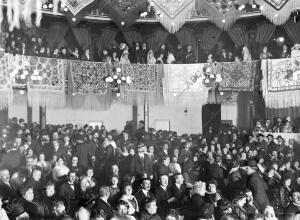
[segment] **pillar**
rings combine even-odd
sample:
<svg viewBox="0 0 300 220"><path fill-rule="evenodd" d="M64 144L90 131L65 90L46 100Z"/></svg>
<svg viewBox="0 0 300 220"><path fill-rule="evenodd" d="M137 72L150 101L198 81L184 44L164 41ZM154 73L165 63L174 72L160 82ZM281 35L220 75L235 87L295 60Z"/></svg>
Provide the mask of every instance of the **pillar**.
<svg viewBox="0 0 300 220"><path fill-rule="evenodd" d="M144 118L145 128L145 132L148 132L149 128L149 104L145 99L144 106Z"/></svg>
<svg viewBox="0 0 300 220"><path fill-rule="evenodd" d="M44 129L46 128L46 106L40 106L39 108L40 124L41 128Z"/></svg>

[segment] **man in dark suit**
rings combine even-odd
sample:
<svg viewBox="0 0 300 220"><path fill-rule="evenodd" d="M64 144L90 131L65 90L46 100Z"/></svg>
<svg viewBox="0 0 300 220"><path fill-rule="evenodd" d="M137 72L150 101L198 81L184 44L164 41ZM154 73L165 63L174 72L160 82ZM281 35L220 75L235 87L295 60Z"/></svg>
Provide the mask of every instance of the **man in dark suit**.
<svg viewBox="0 0 300 220"><path fill-rule="evenodd" d="M134 156L132 160L131 168L132 174L139 178L147 177L151 179L153 178L153 170L150 158L146 153L146 149L147 149L144 144L141 144L137 146L138 154L134 155Z"/></svg>
<svg viewBox="0 0 300 220"><path fill-rule="evenodd" d="M292 200L289 205L288 205L284 211L285 217L284 219L287 220L292 220L299 219L300 217L300 192L298 191L294 191L292 194Z"/></svg>
<svg viewBox="0 0 300 220"><path fill-rule="evenodd" d="M3 201L12 199L16 198L17 195L10 184L10 174L8 170L7 169L3 169L1 170L0 171L0 195L4 196L3 197Z"/></svg>
<svg viewBox="0 0 300 220"><path fill-rule="evenodd" d="M151 186L151 180L148 178L142 178L140 182L141 188L136 192L135 197L138 203L138 206L142 208L143 206L144 208L144 204L147 198L154 198L154 195L150 192Z"/></svg>
<svg viewBox="0 0 300 220"><path fill-rule="evenodd" d="M100 215L106 219L111 219L112 216L113 218L114 212L113 214L113 209L109 203L108 204L108 199L110 195L109 188L108 186L101 186L99 190L99 196L96 200L96 202L92 210L93 210L93 216L97 216Z"/></svg>
<svg viewBox="0 0 300 220"><path fill-rule="evenodd" d="M78 202L80 198L80 188L79 184L75 182L76 180L76 174L74 171L70 171L68 175L68 181L62 184L59 189L59 196L65 199L66 204L66 208L69 213L74 214L77 209Z"/></svg>
<svg viewBox="0 0 300 220"><path fill-rule="evenodd" d="M162 176L160 175L165 175L169 176L171 173L171 171L169 167L170 162L170 158L166 156L161 159L163 161L158 165L157 176L158 177Z"/></svg>
<svg viewBox="0 0 300 220"><path fill-rule="evenodd" d="M268 186L261 176L259 174L257 171L257 163L255 160L251 160L247 162L247 166L244 168L248 176L247 185L246 183L247 187L248 188L252 191L254 199L254 203L259 211L263 212L265 207L270 204L266 191L268 190Z"/></svg>
<svg viewBox="0 0 300 220"><path fill-rule="evenodd" d="M182 206L184 197L186 192L186 188L185 188L183 175L179 173L178 173L174 175L175 184L174 185L170 187L170 191L172 196L173 197L177 199L170 203L170 207L176 209L181 208Z"/></svg>
<svg viewBox="0 0 300 220"><path fill-rule="evenodd" d="M171 197L171 193L169 192L168 185L168 179L169 179L168 175L163 175L165 174L161 175L159 180L160 184L160 185L155 191L155 196L157 200L158 212L159 216L163 219L165 218L168 213L170 209L169 203L173 202L177 199L175 197Z"/></svg>
<svg viewBox="0 0 300 220"><path fill-rule="evenodd" d="M266 152L268 151L268 142L264 139L264 135L260 133L260 134L257 135L258 140L257 147L259 150L262 150Z"/></svg>
<svg viewBox="0 0 300 220"><path fill-rule="evenodd" d="M222 190L224 187L224 180L226 169L226 168L222 163L222 158L220 155L216 155L215 162L215 163L209 165L207 170L207 174L208 180L213 180L213 179L217 181L218 183L218 187Z"/></svg>

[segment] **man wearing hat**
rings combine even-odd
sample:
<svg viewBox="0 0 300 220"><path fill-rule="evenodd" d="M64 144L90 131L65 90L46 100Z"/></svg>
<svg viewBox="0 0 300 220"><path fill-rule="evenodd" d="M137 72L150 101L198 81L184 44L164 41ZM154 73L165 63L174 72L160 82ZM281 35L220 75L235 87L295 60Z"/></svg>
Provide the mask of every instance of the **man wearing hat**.
<svg viewBox="0 0 300 220"><path fill-rule="evenodd" d="M263 134L261 133L260 132L257 136L258 141L257 148L261 150L264 150L266 153L268 150L268 143L265 139Z"/></svg>
<svg viewBox="0 0 300 220"><path fill-rule="evenodd" d="M263 212L264 208L268 205L270 204L266 191L268 190L268 186L263 179L259 174L257 170L257 162L254 160L249 160L246 167L244 167L244 169L248 175L247 186L252 192L253 193L254 203L260 212Z"/></svg>
<svg viewBox="0 0 300 220"><path fill-rule="evenodd" d="M277 152L277 146L273 139L274 139L273 135L272 134L268 134L267 137L268 149L268 151L269 155L272 151L276 150Z"/></svg>

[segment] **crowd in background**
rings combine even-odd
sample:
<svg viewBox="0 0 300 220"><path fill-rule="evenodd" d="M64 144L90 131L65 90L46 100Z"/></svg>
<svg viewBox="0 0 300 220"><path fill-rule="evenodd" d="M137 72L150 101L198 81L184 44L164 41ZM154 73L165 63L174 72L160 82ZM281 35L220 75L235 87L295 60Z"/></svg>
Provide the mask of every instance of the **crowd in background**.
<svg viewBox="0 0 300 220"><path fill-rule="evenodd" d="M259 59L279 58L298 57L300 54L300 44L295 44L290 50L286 45L282 45L280 55L272 55L267 46L262 46L259 56L250 53L250 51L247 46L237 47L230 49L224 47L224 44L221 40L212 51L204 51L196 53L197 50L190 45L182 45L180 44L174 45L167 43L162 45L158 51L153 51L152 48L149 48L146 42L136 42L131 49L126 43L121 43L118 45L113 45L112 48L104 48L103 51L94 51L97 49L88 48L84 50L78 47L71 48L67 47L55 48L51 49L47 46L46 37L44 36L34 37L36 36L29 37L20 32L11 32L13 33L3 32L1 38L1 40L5 42L2 49L8 53L35 56L90 61L96 61L125 64L136 63L158 64L169 63L167 64L176 63L219 62L248 61Z"/></svg>
<svg viewBox="0 0 300 220"><path fill-rule="evenodd" d="M48 124L43 130L37 123L28 124L22 119L12 118L7 125L2 127L0 139L1 156L0 161L0 219L81 219L128 219L155 220L165 219L172 220L183 219L187 220L212 219L220 220L283 219L290 220L299 218L300 208L300 147L294 140L285 140L280 136L273 137L274 133L265 136L262 132L277 131L286 127L276 123L271 125L269 120L258 122L252 132L240 131L234 126L221 129L209 127L208 131L200 135L179 135L175 132L150 129L145 133L144 121L140 121L136 130L131 122L127 122L121 134L114 130L108 132L104 125L94 127L87 125L82 126L69 124L55 125ZM286 121L290 121L288 116Z"/></svg>

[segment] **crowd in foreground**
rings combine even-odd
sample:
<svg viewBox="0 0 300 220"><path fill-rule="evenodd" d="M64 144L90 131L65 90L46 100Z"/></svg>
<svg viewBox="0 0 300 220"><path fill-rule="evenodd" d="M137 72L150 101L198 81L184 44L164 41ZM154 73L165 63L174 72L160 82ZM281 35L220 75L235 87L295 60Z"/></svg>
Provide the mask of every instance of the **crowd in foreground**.
<svg viewBox="0 0 300 220"><path fill-rule="evenodd" d="M104 125L92 127L88 125L78 126L70 124L62 125L47 125L44 130L36 123L28 124L22 119L12 118L6 126L2 127L0 139L1 154L0 159L0 219L72 219L87 220L91 219L106 220L132 220L136 219L147 220L175 220L179 219L190 220L208 219L225 220L252 220L299 219L300 207L300 148L294 140L285 140L280 136L275 137L271 134L265 136L261 133L240 131L234 126L214 132L212 127L203 135L179 135L173 132L150 129L145 133L144 122L140 121L136 131L129 121L120 135L114 130L108 132Z"/></svg>

